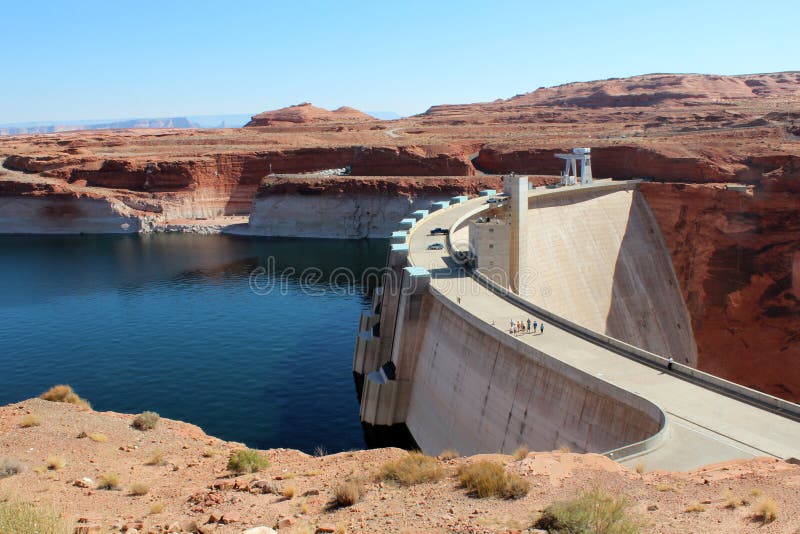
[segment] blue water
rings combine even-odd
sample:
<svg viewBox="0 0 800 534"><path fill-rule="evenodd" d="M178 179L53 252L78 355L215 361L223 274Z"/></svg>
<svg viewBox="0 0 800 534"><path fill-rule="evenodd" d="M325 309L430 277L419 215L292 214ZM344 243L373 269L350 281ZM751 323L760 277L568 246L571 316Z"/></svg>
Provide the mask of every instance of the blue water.
<svg viewBox="0 0 800 534"><path fill-rule="evenodd" d="M311 452L319 445L331 452L365 447L350 365L359 315L368 305L364 286L349 286L350 275L340 276L336 292L327 283L332 272L353 272L356 281L364 270L385 263L386 241L351 241L260 239L225 236L157 235L153 236L72 236L60 237L0 236L0 405L36 396L56 383L68 383L96 409L133 413L149 410L201 426L208 434L260 448L289 447ZM317 283L284 271L292 267L297 274L312 266ZM279 273L285 273L283 282L264 294ZM251 290L251 273L256 272L259 291Z"/></svg>

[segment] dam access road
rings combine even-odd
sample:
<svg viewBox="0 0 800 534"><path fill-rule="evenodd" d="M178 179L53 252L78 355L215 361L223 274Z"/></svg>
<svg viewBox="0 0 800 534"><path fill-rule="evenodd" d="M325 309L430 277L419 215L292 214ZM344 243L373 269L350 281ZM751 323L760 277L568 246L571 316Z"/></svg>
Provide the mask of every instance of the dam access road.
<svg viewBox="0 0 800 534"><path fill-rule="evenodd" d="M537 354L579 371L582 385L591 390L609 387L656 406L662 414L658 430L639 442L619 447L616 452L601 450L574 452L602 452L628 466L642 464L645 469L687 470L708 464L733 459L769 456L782 459L800 458L800 425L795 408L768 407L771 397L754 392L751 398L746 389L732 384L730 390L703 383L692 377L701 373L682 365L670 372L656 361L643 361L624 356L599 342L576 334L574 330L546 320L543 334L508 334L509 320L543 319L531 313L531 308L493 288L459 265L452 254L465 249L467 222L491 207L486 197L479 197L446 207L423 217L408 232L408 265L430 271L430 284L427 291L446 310L461 317L472 327L490 335L505 347L528 355ZM433 369L420 356L416 362L406 424L423 450L436 455L444 446L459 446L451 440L468 432L482 432L480 422L471 429L464 429L463 398L463 381L469 378L469 364L460 363L456 371L462 385L449 384L448 379L437 378L439 391L431 394L418 393L420 374L430 378ZM571 189L588 192L619 191L621 182L603 181ZM517 391L522 387L518 384L504 398L509 426L518 401ZM442 242L442 235L430 235L433 228L449 228L451 232L444 250L429 250L429 245ZM564 192L564 188L539 188L529 192L529 199ZM473 449L481 438L465 439L460 452L467 454L490 451ZM635 194L635 184L628 183L626 194ZM496 445L503 450L511 445L504 439ZM511 369L510 374L522 377L524 371ZM490 384L485 393L487 400L494 385ZM759 396L767 398L767 403L761 402ZM524 421L529 417L525 406Z"/></svg>

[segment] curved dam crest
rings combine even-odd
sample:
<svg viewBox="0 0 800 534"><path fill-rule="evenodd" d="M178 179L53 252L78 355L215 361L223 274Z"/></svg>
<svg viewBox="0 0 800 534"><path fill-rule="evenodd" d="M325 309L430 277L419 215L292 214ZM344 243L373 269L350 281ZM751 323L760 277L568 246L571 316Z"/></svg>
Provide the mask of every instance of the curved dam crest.
<svg viewBox="0 0 800 534"><path fill-rule="evenodd" d="M688 469L716 461L765 455L781 458L797 457L799 406L692 369L696 353L687 311L660 231L636 183L607 182L574 189L539 190L531 193L525 218L541 228L524 241L537 272L535 284L553 285L553 290L515 297L475 269L471 276L455 260L463 252L454 245L469 242L475 219L483 213L499 213L482 198L453 197L450 207L431 206L436 213L414 212L415 221L405 220L408 233L394 235L383 288L376 293L372 311L362 315L354 362L354 373L366 375L361 394L361 418L368 425L406 424L422 450L432 455L452 447L464 453L512 451L521 444L543 451L565 446L577 452L602 452L622 462L646 461L648 468ZM549 318L545 333L512 336L507 331L509 322L528 318ZM430 230L449 227L446 251L428 248L442 239ZM667 371L665 357L675 357L675 369ZM503 224L494 223L499 242Z"/></svg>

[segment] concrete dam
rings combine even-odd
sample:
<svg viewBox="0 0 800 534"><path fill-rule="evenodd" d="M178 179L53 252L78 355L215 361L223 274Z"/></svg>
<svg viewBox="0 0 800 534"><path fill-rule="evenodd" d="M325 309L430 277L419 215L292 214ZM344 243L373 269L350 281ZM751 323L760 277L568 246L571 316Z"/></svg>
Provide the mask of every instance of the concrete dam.
<svg viewBox="0 0 800 534"><path fill-rule="evenodd" d="M689 317L664 241L636 181L596 181L590 185L529 189L525 177L515 177L518 187L500 195L489 189L476 198L455 197L449 202L436 202L403 218L393 236L382 285L375 292L372 309L361 317L353 364L354 374L364 377L361 392L361 420L368 425L406 425L420 448L430 455L451 447L464 454L511 451L524 444L537 451L567 447L574 452L600 452L627 465L643 463L647 469L689 469L717 461L766 455L784 459L800 457L800 406L695 370L697 355ZM509 334L510 322L530 319L545 324L544 332Z"/></svg>

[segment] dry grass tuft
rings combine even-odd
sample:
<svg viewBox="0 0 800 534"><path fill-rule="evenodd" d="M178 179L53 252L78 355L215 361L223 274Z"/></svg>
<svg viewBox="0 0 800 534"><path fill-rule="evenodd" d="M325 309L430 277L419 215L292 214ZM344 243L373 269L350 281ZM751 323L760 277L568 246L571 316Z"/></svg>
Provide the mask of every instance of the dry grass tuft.
<svg viewBox="0 0 800 534"><path fill-rule="evenodd" d="M151 455L147 461L145 465L154 466L162 466L166 464L164 453L160 449L156 449Z"/></svg>
<svg viewBox="0 0 800 534"><path fill-rule="evenodd" d="M56 385L40 395L41 399L54 402L61 402L74 404L82 408L89 409L92 407L87 400L83 399L76 394L69 385Z"/></svg>
<svg viewBox="0 0 800 534"><path fill-rule="evenodd" d="M23 428L27 428L39 426L41 425L41 419L38 415L32 414L26 414L22 419L20 426Z"/></svg>
<svg viewBox="0 0 800 534"><path fill-rule="evenodd" d="M440 480L443 476L443 471L437 460L418 451L408 453L408 455L398 460L386 463L382 466L378 475L378 479L383 480L391 480L403 485L408 486L426 482L434 482Z"/></svg>
<svg viewBox="0 0 800 534"><path fill-rule="evenodd" d="M528 456L529 452L529 448L527 445L523 445L514 450L513 456L516 461L520 461L524 459Z"/></svg>
<svg viewBox="0 0 800 534"><path fill-rule="evenodd" d="M527 495L530 488L530 482L526 479L513 474L508 474L502 466L496 463L488 461L481 461L463 466L459 469L458 474L461 486L465 488L474 496L481 498L495 496L510 499L516 499Z"/></svg>
<svg viewBox="0 0 800 534"><path fill-rule="evenodd" d="M284 487L281 492L281 494L286 500L290 500L295 496L296 492L296 487L292 485L291 485Z"/></svg>
<svg viewBox="0 0 800 534"><path fill-rule="evenodd" d="M357 503L361 498L363 490L363 482L359 479L351 479L337 486L334 490L333 498L329 506L333 508L349 507Z"/></svg>
<svg viewBox="0 0 800 534"><path fill-rule="evenodd" d="M270 466L269 460L258 451L251 449L244 449L234 452L229 459L227 466L228 470L238 473L254 473Z"/></svg>
<svg viewBox="0 0 800 534"><path fill-rule="evenodd" d="M763 490L756 488L750 490L749 494L756 497L763 496L764 494Z"/></svg>
<svg viewBox="0 0 800 534"><path fill-rule="evenodd" d="M454 449L447 449L443 451L438 456L440 460L446 461L458 458L462 455L456 450Z"/></svg>
<svg viewBox="0 0 800 534"><path fill-rule="evenodd" d="M771 498L767 497L763 497L755 506L754 512L752 517L757 520L761 520L763 524L768 524L772 522L777 518L778 512L778 504Z"/></svg>
<svg viewBox="0 0 800 534"><path fill-rule="evenodd" d="M704 512L706 509L704 505L700 503L695 503L686 507L684 511L687 513L702 512Z"/></svg>
<svg viewBox="0 0 800 534"><path fill-rule="evenodd" d="M54 509L38 507L31 504L15 500L0 500L0 532L12 534L72 534L73 529Z"/></svg>
<svg viewBox="0 0 800 534"><path fill-rule="evenodd" d="M541 517L536 521L535 527L550 532L609 534L634 534L640 531L640 524L629 512L632 505L627 499L614 496L598 490L592 490L583 493L571 500L556 502L546 508Z"/></svg>
<svg viewBox="0 0 800 534"><path fill-rule="evenodd" d="M644 463L640 461L635 464L634 468L635 472L639 474L643 474L645 471L645 465Z"/></svg>
<svg viewBox="0 0 800 534"><path fill-rule="evenodd" d="M142 431L152 430L156 425L160 418L159 414L154 412L149 411L145 411L134 418L132 425L135 428Z"/></svg>
<svg viewBox="0 0 800 534"><path fill-rule="evenodd" d="M149 491L149 486L145 484L141 483L134 483L130 488L130 494L134 496L142 496L146 495Z"/></svg>
<svg viewBox="0 0 800 534"><path fill-rule="evenodd" d="M115 490L119 489L120 483L118 475L114 474L107 474L99 476L97 487L99 489L111 490Z"/></svg>
<svg viewBox="0 0 800 534"><path fill-rule="evenodd" d="M673 492L678 493L678 489L674 486L665 484L661 484L656 486L656 491L663 492Z"/></svg>
<svg viewBox="0 0 800 534"><path fill-rule="evenodd" d="M735 509L745 504L744 500L737 497L729 490L725 492L724 499L724 508L729 509Z"/></svg>
<svg viewBox="0 0 800 534"><path fill-rule="evenodd" d="M205 448L202 453L203 458L209 458L214 457L220 455L222 455L224 451L219 450L217 449L209 448Z"/></svg>
<svg viewBox="0 0 800 534"><path fill-rule="evenodd" d="M88 436L92 441L100 443L104 443L108 441L108 437L105 434L101 433L92 433L88 434Z"/></svg>
<svg viewBox="0 0 800 534"><path fill-rule="evenodd" d="M561 445L557 447L556 451L558 452L565 453L569 453L571 452L571 448L566 444L561 444Z"/></svg>
<svg viewBox="0 0 800 534"><path fill-rule="evenodd" d="M163 502L157 502L153 504L152 504L150 508L149 513L152 515L161 514L159 513L163 512L164 508L165 507Z"/></svg>
<svg viewBox="0 0 800 534"><path fill-rule="evenodd" d="M66 462L63 457L55 456L49 456L46 460L46 466L48 470L59 470L66 466Z"/></svg>
<svg viewBox="0 0 800 534"><path fill-rule="evenodd" d="M338 525L337 525L334 531L334 534L347 534L347 530L345 526L340 524Z"/></svg>
<svg viewBox="0 0 800 534"><path fill-rule="evenodd" d="M328 454L327 450L324 446L320 445L314 448L314 456L319 457L327 456Z"/></svg>

